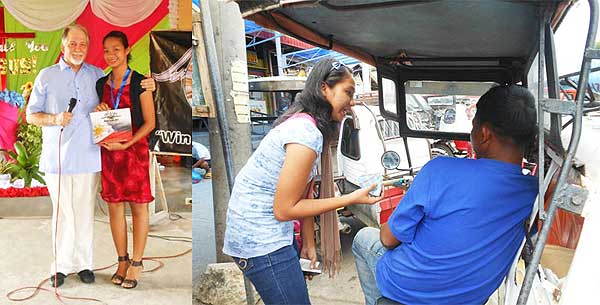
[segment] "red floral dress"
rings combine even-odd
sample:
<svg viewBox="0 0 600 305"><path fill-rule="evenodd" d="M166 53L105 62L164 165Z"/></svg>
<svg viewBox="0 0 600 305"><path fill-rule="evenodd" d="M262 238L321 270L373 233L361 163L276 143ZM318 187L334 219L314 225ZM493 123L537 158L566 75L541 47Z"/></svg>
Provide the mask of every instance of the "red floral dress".
<svg viewBox="0 0 600 305"><path fill-rule="evenodd" d="M142 204L152 202L154 199L151 193L149 173L149 148L148 137L144 137L125 150L115 151L109 151L101 147L101 152L102 170L101 174L102 180L102 189L101 196L107 203L115 203L126 202ZM120 100L119 109L126 108L131 108L130 93L130 86L129 84L124 87ZM110 97L110 86L108 81L104 88L101 101L114 108L113 104ZM113 90L114 97L117 97L118 87ZM138 130L134 125L133 130L133 135Z"/></svg>

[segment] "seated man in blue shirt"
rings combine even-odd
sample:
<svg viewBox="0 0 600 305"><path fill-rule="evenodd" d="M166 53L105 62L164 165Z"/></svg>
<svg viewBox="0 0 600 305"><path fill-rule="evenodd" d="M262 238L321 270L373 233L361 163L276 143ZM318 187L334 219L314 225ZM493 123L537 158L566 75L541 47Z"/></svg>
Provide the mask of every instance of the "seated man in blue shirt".
<svg viewBox="0 0 600 305"><path fill-rule="evenodd" d="M526 88L513 85L503 85L491 89L479 99L470 139L478 159L464 159L441 157L432 160L423 167L404 197L381 230L365 228L358 232L352 245L360 280L367 305L373 305L382 296L404 304L483 304L502 282L524 237L524 222L530 214L538 190L536 177L522 175L521 165L524 155L535 139L536 131L536 113L533 97Z"/></svg>

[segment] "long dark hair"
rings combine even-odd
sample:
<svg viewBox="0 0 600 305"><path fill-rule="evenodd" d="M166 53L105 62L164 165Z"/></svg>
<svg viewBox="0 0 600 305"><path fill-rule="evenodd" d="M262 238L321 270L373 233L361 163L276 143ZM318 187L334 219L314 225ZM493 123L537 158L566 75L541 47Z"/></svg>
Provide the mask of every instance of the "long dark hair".
<svg viewBox="0 0 600 305"><path fill-rule="evenodd" d="M332 121L331 116L333 108L322 93L322 85L324 83L331 88L341 81L348 77L352 77L352 73L350 69L333 58L324 58L317 63L312 69L308 77L303 90L297 94L294 101L285 113L274 122L274 127L280 124L296 113L306 113L312 116L315 120L318 128L326 141L335 137L338 122Z"/></svg>
<svg viewBox="0 0 600 305"><path fill-rule="evenodd" d="M126 34L120 31L110 31L103 39L103 45L107 39L112 37L121 40L122 44L126 50L129 46L128 40ZM128 63L131 59L131 51L127 56L127 61Z"/></svg>

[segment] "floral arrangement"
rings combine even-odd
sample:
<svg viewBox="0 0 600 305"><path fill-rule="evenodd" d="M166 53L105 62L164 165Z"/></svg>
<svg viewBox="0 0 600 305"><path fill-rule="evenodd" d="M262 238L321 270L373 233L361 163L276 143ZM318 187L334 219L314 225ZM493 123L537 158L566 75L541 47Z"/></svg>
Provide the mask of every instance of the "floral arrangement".
<svg viewBox="0 0 600 305"><path fill-rule="evenodd" d="M30 81L20 87L20 88L22 91L22 96L23 96L25 100L29 100L30 95L33 89L33 83Z"/></svg>
<svg viewBox="0 0 600 305"><path fill-rule="evenodd" d="M20 108L25 104L25 100L23 96L19 93L11 90L6 89L2 91L0 91L0 101L2 101L10 105L15 107Z"/></svg>
<svg viewBox="0 0 600 305"><path fill-rule="evenodd" d="M35 149L32 153L28 153L25 147L21 142L17 141L14 145L15 151L3 151L4 154L10 158L9 163L6 167L6 172L10 173L12 178L12 182L18 179L24 179L24 187L31 187L32 182L34 179L44 184L43 174L39 170L39 161L41 154L41 147Z"/></svg>
<svg viewBox="0 0 600 305"><path fill-rule="evenodd" d="M20 87L22 94L15 91L7 90L0 91L0 101L18 109L17 131L17 140L14 151L0 151L0 176L4 176L0 185L0 198L5 197L25 197L48 196L48 191L46 187L39 185L45 183L38 168L39 158L41 150L41 128L37 126L25 123L25 106L33 87L33 83L29 82ZM36 182L32 184L33 180L37 180Z"/></svg>
<svg viewBox="0 0 600 305"><path fill-rule="evenodd" d="M42 141L42 132L41 127L32 124L28 124L25 119L25 108L21 108L19 111L18 127L17 132L17 140L22 142L26 149L29 154L35 154L36 149L41 151Z"/></svg>
<svg viewBox="0 0 600 305"><path fill-rule="evenodd" d="M45 196L49 196L48 192L47 187L40 187L20 188L10 187L5 189L0 188L0 198L5 197L32 197Z"/></svg>

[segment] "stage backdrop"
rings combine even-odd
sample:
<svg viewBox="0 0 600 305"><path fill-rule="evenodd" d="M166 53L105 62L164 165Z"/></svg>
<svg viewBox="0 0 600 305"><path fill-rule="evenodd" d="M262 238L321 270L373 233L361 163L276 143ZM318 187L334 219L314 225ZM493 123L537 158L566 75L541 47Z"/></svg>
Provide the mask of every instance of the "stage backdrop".
<svg viewBox="0 0 600 305"><path fill-rule="evenodd" d="M192 55L191 31L152 31L150 35L150 66L153 78L157 81L157 89L154 96L157 118L157 127L151 138L151 148L156 151L187 154L191 153L192 132L190 123L192 119L191 111L192 89L192 67L191 63Z"/></svg>
<svg viewBox="0 0 600 305"><path fill-rule="evenodd" d="M28 82L33 82L40 70L57 62L60 55L61 34L65 20L59 18L55 20L45 19L60 15L62 6L58 2L48 1L51 8L46 14L39 14L37 19L33 18L30 2L11 0L0 0L0 90L7 88L21 93L21 86ZM138 0L125 2L117 0L94 0L86 5L86 1L78 1L84 3L81 10L68 6L72 11L67 14L71 17L67 23L75 22L84 25L90 33L91 42L86 62L93 64L103 69L107 67L103 58L102 37L112 30L121 30L127 35L132 49L132 60L130 64L133 69L145 74L149 72L149 57L148 53L149 39L149 32L153 30L165 30L171 28L169 20L169 0L153 0L151 5L144 6L144 14L136 15L134 20L125 15L112 15L106 13L108 8L131 5ZM39 20L46 20L42 23L36 24ZM118 16L123 18L114 20ZM40 6L35 9L40 10Z"/></svg>

